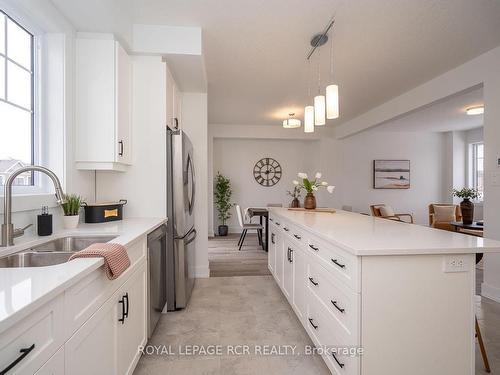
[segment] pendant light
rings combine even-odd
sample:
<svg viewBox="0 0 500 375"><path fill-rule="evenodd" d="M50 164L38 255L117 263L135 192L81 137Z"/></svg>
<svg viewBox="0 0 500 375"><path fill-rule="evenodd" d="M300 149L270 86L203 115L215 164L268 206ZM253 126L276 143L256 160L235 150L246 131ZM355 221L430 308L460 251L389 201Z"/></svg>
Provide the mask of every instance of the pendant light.
<svg viewBox="0 0 500 375"><path fill-rule="evenodd" d="M331 84L326 87L326 115L327 119L335 119L339 117L339 94L338 85L334 84ZM333 37L331 37L330 52L330 77L333 82Z"/></svg>
<svg viewBox="0 0 500 375"><path fill-rule="evenodd" d="M301 126L301 122L300 119L293 118L293 115L294 117L295 113L289 113L289 117L288 119L283 121L283 127L287 129L298 128Z"/></svg>
<svg viewBox="0 0 500 375"><path fill-rule="evenodd" d="M320 53L318 53L318 94L314 98L314 122L315 126L322 126L326 124L326 113L325 100L325 96L321 94L321 86L320 63Z"/></svg>
<svg viewBox="0 0 500 375"><path fill-rule="evenodd" d="M305 106L304 113L304 132L307 133L313 133L314 131L314 108L313 106L309 104L309 105ZM311 98L311 92L310 81L311 75L310 60L308 60L308 72L307 76L308 88L308 95L307 99L310 104Z"/></svg>
<svg viewBox="0 0 500 375"><path fill-rule="evenodd" d="M310 105L305 107L304 122L304 132L307 133L313 133L314 131L314 107Z"/></svg>

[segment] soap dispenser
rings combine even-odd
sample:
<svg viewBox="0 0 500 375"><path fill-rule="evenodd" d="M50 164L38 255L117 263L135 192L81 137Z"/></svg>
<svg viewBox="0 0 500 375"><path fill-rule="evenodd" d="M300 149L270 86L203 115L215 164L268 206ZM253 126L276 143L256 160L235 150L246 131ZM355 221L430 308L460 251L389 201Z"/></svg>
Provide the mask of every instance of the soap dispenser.
<svg viewBox="0 0 500 375"><path fill-rule="evenodd" d="M43 206L41 214L37 216L37 227L38 235L41 236L47 236L52 234L53 232L52 218L52 214L49 214L47 206Z"/></svg>

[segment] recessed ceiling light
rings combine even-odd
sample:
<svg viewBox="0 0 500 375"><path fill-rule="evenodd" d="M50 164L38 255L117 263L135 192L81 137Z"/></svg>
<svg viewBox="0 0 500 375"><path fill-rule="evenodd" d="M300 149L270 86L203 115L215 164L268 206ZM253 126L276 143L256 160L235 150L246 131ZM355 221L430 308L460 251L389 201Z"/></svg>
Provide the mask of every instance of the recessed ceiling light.
<svg viewBox="0 0 500 375"><path fill-rule="evenodd" d="M469 115L476 115L483 114L484 112L484 106L482 105L478 106L476 106L467 108L466 110L466 114Z"/></svg>

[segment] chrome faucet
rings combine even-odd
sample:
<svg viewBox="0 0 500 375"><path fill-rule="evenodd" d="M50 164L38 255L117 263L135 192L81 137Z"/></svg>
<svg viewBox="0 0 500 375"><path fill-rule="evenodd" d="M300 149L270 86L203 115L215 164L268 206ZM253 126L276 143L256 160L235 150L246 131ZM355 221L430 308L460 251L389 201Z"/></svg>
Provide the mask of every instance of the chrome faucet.
<svg viewBox="0 0 500 375"><path fill-rule="evenodd" d="M14 245L14 238L24 235L24 232L29 226L19 229L14 229L12 221L12 186L17 176L25 172L36 171L46 174L53 182L55 189L55 195L59 204L62 204L65 196L60 182L56 174L45 167L33 165L34 166L26 166L15 171L6 179L4 190L4 222L1 227L1 231L2 235L0 247L10 246Z"/></svg>

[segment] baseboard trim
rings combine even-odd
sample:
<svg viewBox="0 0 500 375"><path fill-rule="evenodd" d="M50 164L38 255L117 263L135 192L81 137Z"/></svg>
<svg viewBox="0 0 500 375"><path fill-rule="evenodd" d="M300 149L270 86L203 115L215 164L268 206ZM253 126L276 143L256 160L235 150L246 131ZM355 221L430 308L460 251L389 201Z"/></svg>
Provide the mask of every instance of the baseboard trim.
<svg viewBox="0 0 500 375"><path fill-rule="evenodd" d="M500 303L500 288L487 284L483 282L481 285L481 295L494 301Z"/></svg>
<svg viewBox="0 0 500 375"><path fill-rule="evenodd" d="M210 277L210 272L209 265L205 265L207 266L197 266L195 269L195 278L206 278Z"/></svg>

